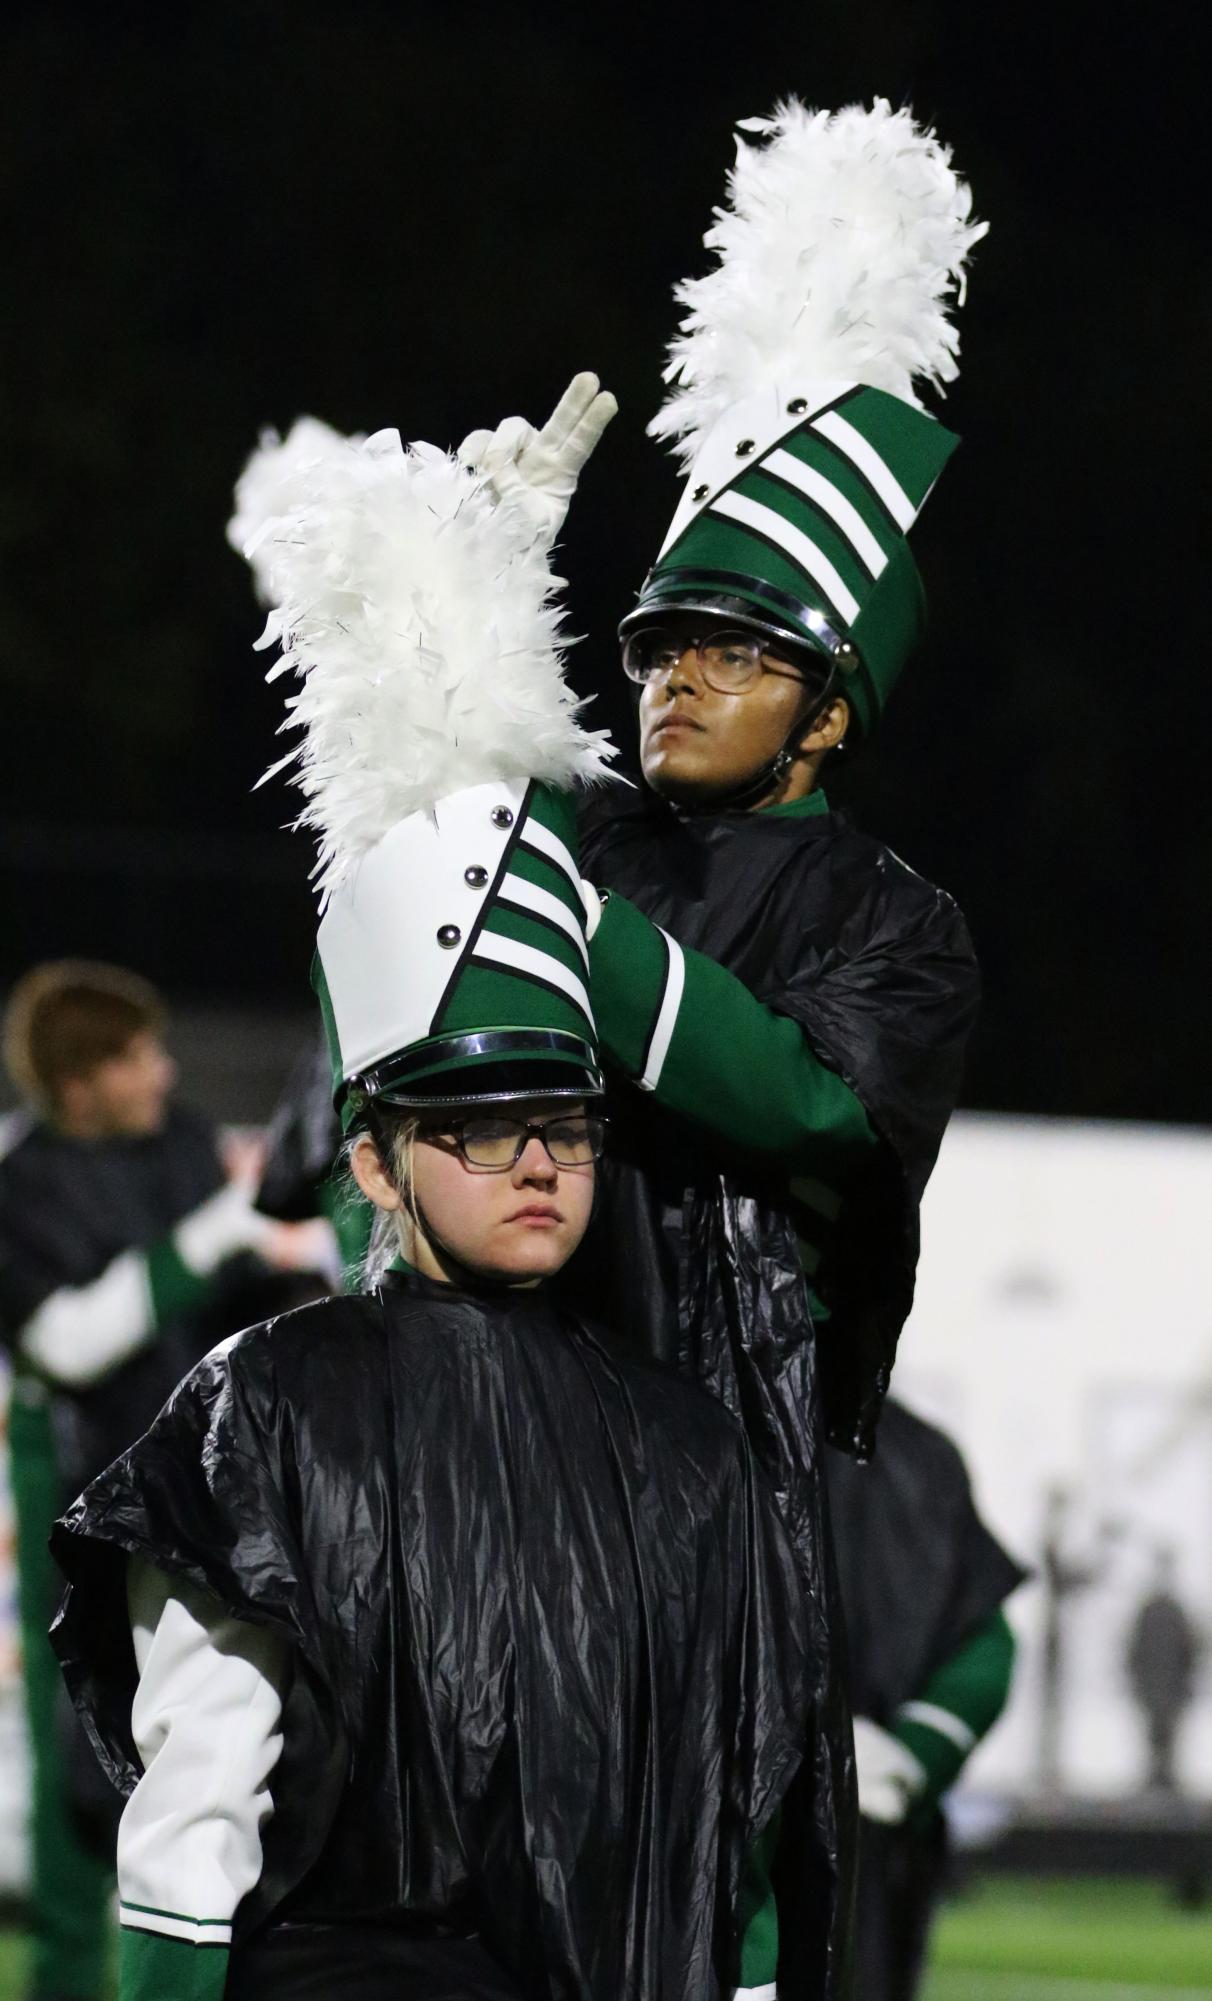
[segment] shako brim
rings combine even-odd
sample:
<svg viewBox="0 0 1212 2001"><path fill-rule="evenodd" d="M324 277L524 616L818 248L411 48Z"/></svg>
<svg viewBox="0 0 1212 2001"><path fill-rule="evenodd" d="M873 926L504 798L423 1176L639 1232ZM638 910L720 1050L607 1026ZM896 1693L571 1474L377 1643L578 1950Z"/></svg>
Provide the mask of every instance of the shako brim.
<svg viewBox="0 0 1212 2001"><path fill-rule="evenodd" d="M411 1047L346 1081L343 1091L342 1117L347 1127L362 1116L372 1101L417 1110L541 1097L594 1098L603 1095L606 1083L591 1042L561 1030L495 1028L450 1036L438 1036Z"/></svg>

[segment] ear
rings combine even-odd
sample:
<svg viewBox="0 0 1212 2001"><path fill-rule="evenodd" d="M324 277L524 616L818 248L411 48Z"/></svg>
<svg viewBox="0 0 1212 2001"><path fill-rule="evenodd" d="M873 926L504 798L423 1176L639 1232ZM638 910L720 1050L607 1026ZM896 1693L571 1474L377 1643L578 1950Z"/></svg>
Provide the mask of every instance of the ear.
<svg viewBox="0 0 1212 2001"><path fill-rule="evenodd" d="M851 713L848 701L841 695L832 698L828 705L809 717L806 733L801 737L798 748L801 755L816 755L833 749L842 741L849 726Z"/></svg>
<svg viewBox="0 0 1212 2001"><path fill-rule="evenodd" d="M385 1168L377 1146L371 1137L364 1133L357 1139L350 1156L350 1169L360 1190L379 1209L391 1212L398 1211L403 1205L400 1193Z"/></svg>

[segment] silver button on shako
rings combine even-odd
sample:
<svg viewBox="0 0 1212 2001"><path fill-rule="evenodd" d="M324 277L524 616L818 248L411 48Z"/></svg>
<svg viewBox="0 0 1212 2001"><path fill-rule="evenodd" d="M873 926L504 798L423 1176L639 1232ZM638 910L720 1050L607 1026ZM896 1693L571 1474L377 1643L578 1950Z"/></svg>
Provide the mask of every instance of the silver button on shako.
<svg viewBox="0 0 1212 2001"><path fill-rule="evenodd" d="M438 945L445 949L451 949L458 945L461 939L461 931L459 927L453 924L443 924L436 933Z"/></svg>
<svg viewBox="0 0 1212 2001"><path fill-rule="evenodd" d="M512 826L514 818L513 811L508 807L501 804L492 809L490 816L492 824L499 829L507 829Z"/></svg>

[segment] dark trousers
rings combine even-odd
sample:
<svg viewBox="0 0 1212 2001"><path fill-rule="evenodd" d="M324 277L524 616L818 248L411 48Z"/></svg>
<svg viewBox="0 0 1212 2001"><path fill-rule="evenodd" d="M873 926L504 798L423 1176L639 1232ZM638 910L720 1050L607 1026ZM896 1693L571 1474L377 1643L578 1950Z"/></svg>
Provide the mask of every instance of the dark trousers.
<svg viewBox="0 0 1212 2001"><path fill-rule="evenodd" d="M383 1927L302 1923L273 1925L232 1952L224 2001L527 2001L525 1996L477 1938L415 1937Z"/></svg>
<svg viewBox="0 0 1212 2001"><path fill-rule="evenodd" d="M855 2001L915 2001L924 1967L930 1926L945 1870L945 1841L941 1819L923 1831L883 1827L864 1819L861 1824L855 1927Z"/></svg>

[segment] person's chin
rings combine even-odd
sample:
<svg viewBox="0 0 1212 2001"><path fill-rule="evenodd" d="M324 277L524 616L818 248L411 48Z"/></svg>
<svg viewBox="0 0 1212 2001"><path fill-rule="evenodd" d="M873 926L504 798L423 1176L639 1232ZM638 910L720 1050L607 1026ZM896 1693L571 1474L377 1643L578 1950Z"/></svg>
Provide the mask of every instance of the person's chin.
<svg viewBox="0 0 1212 2001"><path fill-rule="evenodd" d="M740 781L723 778L716 774L662 760L656 760L643 765L643 774L646 784L659 796L676 804L708 804L713 798L725 796Z"/></svg>
<svg viewBox="0 0 1212 2001"><path fill-rule="evenodd" d="M531 1226L506 1226L502 1231L503 1242L494 1247L494 1260L503 1275L515 1279L531 1279L549 1276L559 1270L566 1261L571 1249L566 1228L560 1223L547 1228Z"/></svg>

